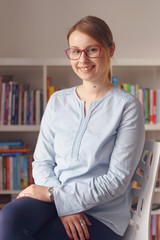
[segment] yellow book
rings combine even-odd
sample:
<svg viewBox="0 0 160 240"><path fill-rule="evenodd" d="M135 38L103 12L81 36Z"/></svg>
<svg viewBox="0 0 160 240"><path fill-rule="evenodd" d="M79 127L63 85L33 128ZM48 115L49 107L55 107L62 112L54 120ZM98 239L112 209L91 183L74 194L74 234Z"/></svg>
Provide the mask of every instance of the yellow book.
<svg viewBox="0 0 160 240"><path fill-rule="evenodd" d="M127 91L127 84L126 83L122 83L122 86L125 91Z"/></svg>
<svg viewBox="0 0 160 240"><path fill-rule="evenodd" d="M53 86L49 86L49 99L50 97L55 91L55 87Z"/></svg>

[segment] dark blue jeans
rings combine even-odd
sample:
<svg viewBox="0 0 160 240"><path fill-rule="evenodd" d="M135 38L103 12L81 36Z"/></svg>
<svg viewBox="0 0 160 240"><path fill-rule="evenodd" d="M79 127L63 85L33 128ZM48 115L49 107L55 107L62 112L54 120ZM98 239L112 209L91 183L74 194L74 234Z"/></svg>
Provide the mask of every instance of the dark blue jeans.
<svg viewBox="0 0 160 240"><path fill-rule="evenodd" d="M68 240L69 238L66 233L62 223L60 219L57 214L56 208L54 203L48 203L26 197L21 198L17 199L10 203L5 206L0 212L0 240ZM88 216L89 220L91 221L92 225L88 227L90 235L90 240L120 240L123 238L116 234L102 223L90 216Z"/></svg>

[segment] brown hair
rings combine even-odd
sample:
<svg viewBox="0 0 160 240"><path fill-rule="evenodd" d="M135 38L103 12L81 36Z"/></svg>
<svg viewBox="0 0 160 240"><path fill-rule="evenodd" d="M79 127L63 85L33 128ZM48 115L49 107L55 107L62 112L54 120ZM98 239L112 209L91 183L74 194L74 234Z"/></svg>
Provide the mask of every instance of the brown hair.
<svg viewBox="0 0 160 240"><path fill-rule="evenodd" d="M113 38L112 33L108 25L101 19L97 17L93 16L86 16L79 21L73 26L71 28L68 32L67 37L68 42L69 42L69 38L70 36L75 30L83 32L92 37L98 42L102 45L102 47L106 49L108 60L108 77L111 81L110 61L110 56L108 51L108 47L111 47L113 42Z"/></svg>

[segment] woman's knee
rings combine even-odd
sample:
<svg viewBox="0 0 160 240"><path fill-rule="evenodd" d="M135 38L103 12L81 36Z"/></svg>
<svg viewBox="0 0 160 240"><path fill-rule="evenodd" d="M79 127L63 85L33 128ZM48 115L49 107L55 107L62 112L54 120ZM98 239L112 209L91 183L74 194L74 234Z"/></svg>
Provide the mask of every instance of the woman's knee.
<svg viewBox="0 0 160 240"><path fill-rule="evenodd" d="M21 221L20 217L21 213L19 209L18 211L18 204L15 204L15 202L11 202L7 204L0 212L0 226L2 227L9 226L10 223L12 223L12 226L14 222L14 225L17 225L19 221Z"/></svg>

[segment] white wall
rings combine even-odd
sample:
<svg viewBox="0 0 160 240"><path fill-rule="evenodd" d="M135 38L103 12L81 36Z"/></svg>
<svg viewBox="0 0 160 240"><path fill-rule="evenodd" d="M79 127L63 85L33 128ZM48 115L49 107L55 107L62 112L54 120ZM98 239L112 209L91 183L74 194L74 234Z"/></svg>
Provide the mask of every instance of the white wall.
<svg viewBox="0 0 160 240"><path fill-rule="evenodd" d="M115 57L126 58L160 58L160 0L78 0L0 0L0 57L20 57L51 58L64 58L64 49L67 48L66 34L68 29L77 21L81 18L87 15L95 15L105 20L109 25L112 30L117 49Z"/></svg>

